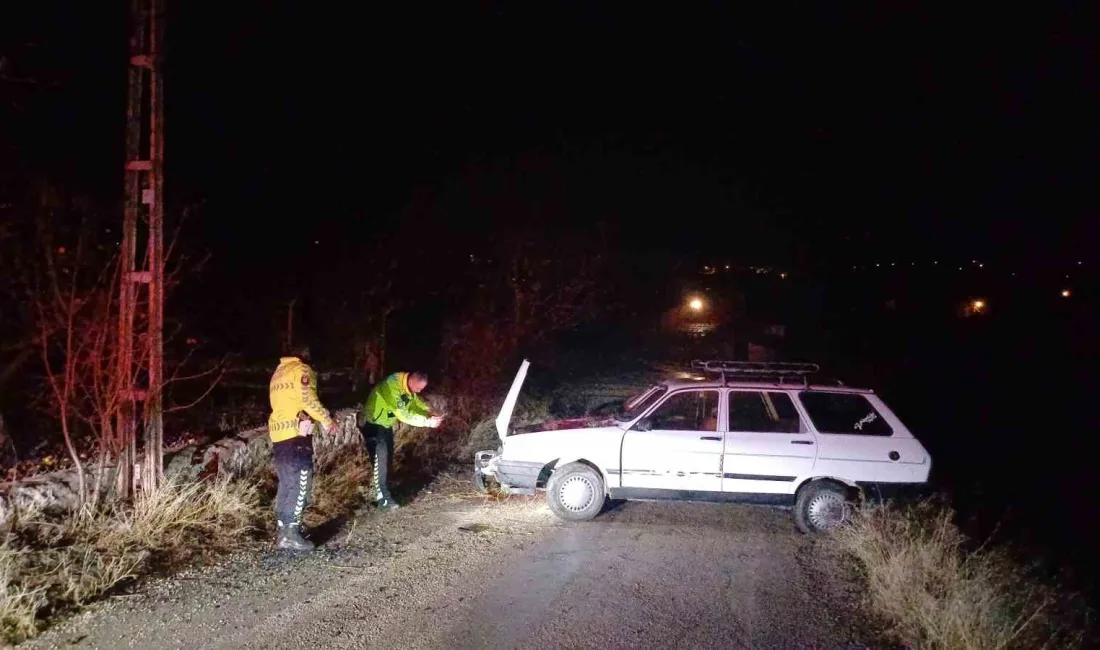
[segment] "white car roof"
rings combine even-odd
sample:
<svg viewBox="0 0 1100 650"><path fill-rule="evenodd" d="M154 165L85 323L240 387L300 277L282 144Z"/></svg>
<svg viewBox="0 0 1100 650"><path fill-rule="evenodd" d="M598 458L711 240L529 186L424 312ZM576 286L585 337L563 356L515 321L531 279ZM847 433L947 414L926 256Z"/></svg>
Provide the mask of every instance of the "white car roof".
<svg viewBox="0 0 1100 650"><path fill-rule="evenodd" d="M724 380L712 376L694 375L687 373L680 373L675 377L669 378L659 383L666 386L671 390L686 388L733 388L763 390L788 390L792 391L811 390L826 392L869 394L874 390L833 384L819 384L813 383L805 384L791 379L781 382L777 380L750 380L728 379Z"/></svg>

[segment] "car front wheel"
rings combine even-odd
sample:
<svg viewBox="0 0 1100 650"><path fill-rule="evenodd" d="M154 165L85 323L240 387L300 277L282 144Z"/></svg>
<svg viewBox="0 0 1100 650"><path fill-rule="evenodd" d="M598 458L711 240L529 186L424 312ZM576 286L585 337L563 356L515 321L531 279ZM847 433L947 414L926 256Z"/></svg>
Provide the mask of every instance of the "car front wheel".
<svg viewBox="0 0 1100 650"><path fill-rule="evenodd" d="M606 492L600 473L592 467L582 463L570 463L554 470L547 484L547 496L550 509L559 517L566 520L577 521L589 520L595 517L601 510L606 497Z"/></svg>
<svg viewBox="0 0 1100 650"><path fill-rule="evenodd" d="M795 503L794 516L797 527L804 533L828 532L834 530L848 521L851 515L851 505L846 490L841 486L831 482L821 481L809 484L801 490Z"/></svg>

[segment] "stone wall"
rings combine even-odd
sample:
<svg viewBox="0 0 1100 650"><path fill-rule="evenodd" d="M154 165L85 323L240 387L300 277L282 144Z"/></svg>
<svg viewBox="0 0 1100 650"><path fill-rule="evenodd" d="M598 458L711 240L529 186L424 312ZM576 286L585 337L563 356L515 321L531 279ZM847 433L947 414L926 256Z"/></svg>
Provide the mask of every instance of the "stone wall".
<svg viewBox="0 0 1100 650"><path fill-rule="evenodd" d="M188 446L165 455L165 475L171 480L194 480L198 478L217 475L246 476L270 463L270 443L265 426L242 431L205 446ZM34 476L19 481L0 484L0 525L7 524L15 510L63 510L76 508L78 493L78 477L74 468ZM319 454L362 445L361 437L356 426L356 414L354 409L336 410L337 428L331 435L313 435L315 452ZM89 488L94 482L94 467L85 467ZM104 493L104 498L113 498L112 493ZM114 468L105 468L109 476Z"/></svg>

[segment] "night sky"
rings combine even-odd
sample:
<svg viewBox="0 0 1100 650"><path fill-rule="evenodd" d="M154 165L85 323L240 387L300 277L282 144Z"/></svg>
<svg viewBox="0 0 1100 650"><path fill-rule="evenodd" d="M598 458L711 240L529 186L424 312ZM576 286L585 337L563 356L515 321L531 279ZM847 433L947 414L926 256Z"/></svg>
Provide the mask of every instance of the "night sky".
<svg viewBox="0 0 1100 650"><path fill-rule="evenodd" d="M554 196L560 204L547 212L547 227L568 231L607 221L625 246L819 263L951 255L1041 265L1086 254L1098 164L1097 9L1061 5L1040 9L926 7L902 2L874 9L773 2L767 12L702 3L674 10L587 3L439 3L338 10L303 2L188 2L171 3L166 77L169 201L175 206L204 202L194 234L216 254L240 260L261 255L254 243L276 219L296 218L301 241L365 239L418 204L426 232L438 221L464 221L473 230L498 228L500 217L453 209L471 186L508 189L531 200ZM127 26L125 4L43 1L5 10L0 39L4 174L10 180L31 169L108 200L120 196Z"/></svg>

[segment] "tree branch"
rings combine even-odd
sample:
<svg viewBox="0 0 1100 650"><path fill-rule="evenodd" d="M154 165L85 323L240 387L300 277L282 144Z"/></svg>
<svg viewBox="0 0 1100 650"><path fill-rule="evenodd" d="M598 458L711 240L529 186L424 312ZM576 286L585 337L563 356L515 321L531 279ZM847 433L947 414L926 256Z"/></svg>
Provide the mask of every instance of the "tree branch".
<svg viewBox="0 0 1100 650"><path fill-rule="evenodd" d="M201 395L193 401L185 405L174 406L166 409L164 413L170 413L189 409L196 405L208 396L219 383L225 374L225 368L223 367L218 374L218 375Z"/></svg>

